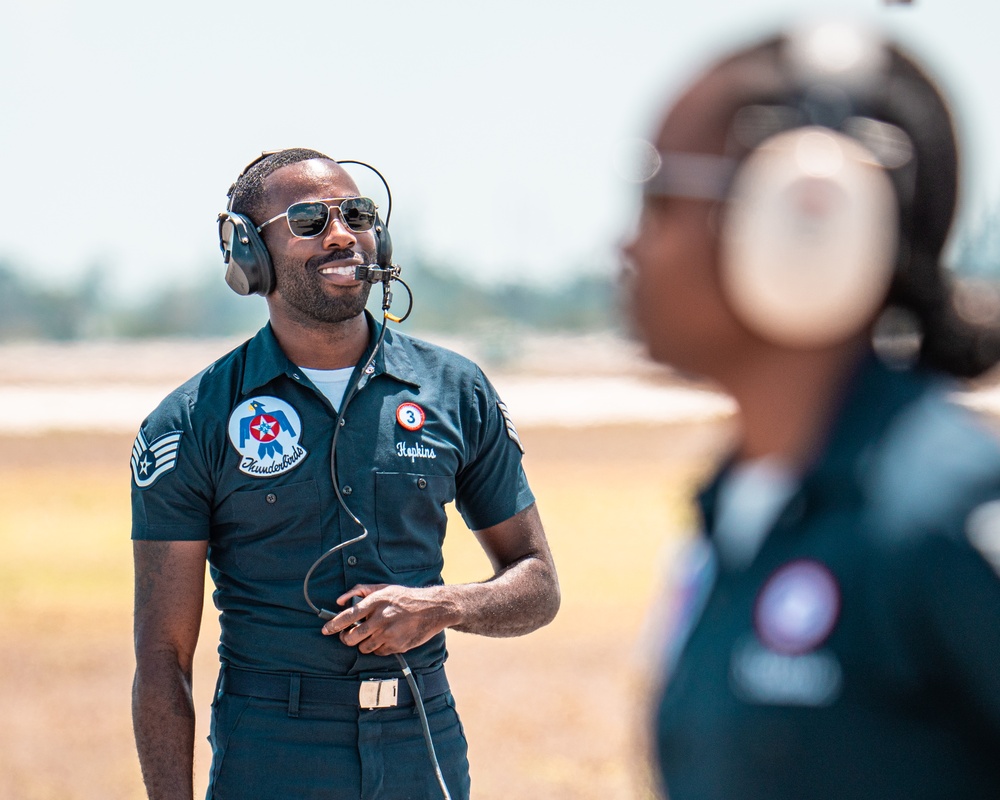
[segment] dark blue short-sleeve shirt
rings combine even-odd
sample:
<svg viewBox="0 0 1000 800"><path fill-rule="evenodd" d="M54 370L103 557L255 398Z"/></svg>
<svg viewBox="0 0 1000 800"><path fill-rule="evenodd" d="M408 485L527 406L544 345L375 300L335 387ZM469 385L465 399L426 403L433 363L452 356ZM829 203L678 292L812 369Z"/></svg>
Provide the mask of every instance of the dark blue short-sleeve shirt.
<svg viewBox="0 0 1000 800"><path fill-rule="evenodd" d="M331 547L362 532L336 499L332 468L348 508L367 528L369 536L326 559L311 579L308 592L317 605L336 611L335 598L358 583L387 583L414 587L441 584L447 504L453 500L467 525L475 531L503 522L528 507L534 500L521 466L522 448L507 411L479 367L453 352L390 330L366 374L354 374L360 388L340 415L283 352L269 327L172 392L142 424L132 452L133 540L206 540L221 625L220 655L232 665L259 670L344 675L394 670L396 660L362 653L320 633L322 622L304 601L303 579L312 564ZM421 671L443 662L446 655L442 633L407 655L411 666ZM380 326L369 317L371 342L376 340ZM330 447L338 424L340 429L333 460ZM370 348L356 369L369 362Z"/></svg>

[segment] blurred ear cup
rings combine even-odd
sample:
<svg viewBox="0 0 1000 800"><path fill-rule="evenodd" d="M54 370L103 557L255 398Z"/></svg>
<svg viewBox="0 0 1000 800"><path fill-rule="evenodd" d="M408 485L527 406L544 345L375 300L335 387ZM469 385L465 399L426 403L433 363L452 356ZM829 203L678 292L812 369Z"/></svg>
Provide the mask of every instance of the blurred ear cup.
<svg viewBox="0 0 1000 800"><path fill-rule="evenodd" d="M733 311L749 329L768 341L791 347L817 347L842 341L862 331L883 304L893 278L899 242L898 202L892 180L874 155L859 141L825 127L811 126L780 133L765 140L743 162L734 179L725 209L720 240L723 290Z"/></svg>
<svg viewBox="0 0 1000 800"><path fill-rule="evenodd" d="M270 256L253 223L245 216L227 211L219 214L219 228L220 244L226 266L225 281L236 293L243 296L253 294L268 295L274 287L274 272Z"/></svg>

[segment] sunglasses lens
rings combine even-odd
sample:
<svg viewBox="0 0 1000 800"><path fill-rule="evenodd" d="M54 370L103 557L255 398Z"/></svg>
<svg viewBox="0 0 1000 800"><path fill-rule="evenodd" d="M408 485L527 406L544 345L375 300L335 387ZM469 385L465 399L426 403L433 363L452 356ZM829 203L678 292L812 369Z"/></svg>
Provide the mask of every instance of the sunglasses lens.
<svg viewBox="0 0 1000 800"><path fill-rule="evenodd" d="M375 203L369 198L360 197L344 199L339 207L345 224L355 232L359 232L371 230L375 222L376 212Z"/></svg>
<svg viewBox="0 0 1000 800"><path fill-rule="evenodd" d="M289 228L294 236L302 238L311 238L322 234L328 224L330 211L327 203L320 201L295 203L286 211ZM347 227L356 232L368 231L373 228L376 217L376 206L370 198L347 198L341 202L339 207L343 220Z"/></svg>
<svg viewBox="0 0 1000 800"><path fill-rule="evenodd" d="M314 237L322 233L326 226L329 216L329 210L326 204L322 202L304 202L294 204L287 210L287 217L289 228L293 235L302 238Z"/></svg>

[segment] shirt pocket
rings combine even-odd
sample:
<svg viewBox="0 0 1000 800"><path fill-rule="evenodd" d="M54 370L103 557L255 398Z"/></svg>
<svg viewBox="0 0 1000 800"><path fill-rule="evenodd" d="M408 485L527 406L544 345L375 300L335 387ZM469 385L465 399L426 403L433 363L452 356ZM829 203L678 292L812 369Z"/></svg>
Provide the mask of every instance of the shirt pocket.
<svg viewBox="0 0 1000 800"><path fill-rule="evenodd" d="M318 488L314 479L302 482L236 492L229 496L218 509L212 547L220 550L220 565L227 562L235 573L254 580L301 580L322 551L320 503Z"/></svg>
<svg viewBox="0 0 1000 800"><path fill-rule="evenodd" d="M455 498L455 481L453 476L406 473L376 472L375 477L375 512L379 558L393 572L404 572L434 568L439 571L443 566L442 546L445 534L447 519L445 505Z"/></svg>

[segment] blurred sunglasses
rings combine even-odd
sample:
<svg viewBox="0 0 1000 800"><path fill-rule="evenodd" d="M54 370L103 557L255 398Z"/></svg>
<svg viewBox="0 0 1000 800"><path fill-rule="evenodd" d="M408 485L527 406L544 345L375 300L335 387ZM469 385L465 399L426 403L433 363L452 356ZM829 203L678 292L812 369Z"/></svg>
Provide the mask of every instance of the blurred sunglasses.
<svg viewBox="0 0 1000 800"><path fill-rule="evenodd" d="M350 197L298 202L290 205L286 211L264 222L256 229L258 233L266 226L284 217L292 235L298 238L314 238L319 236L327 229L331 216L331 209L337 208L345 225L353 232L363 232L371 230L375 225L377 205L368 197Z"/></svg>

